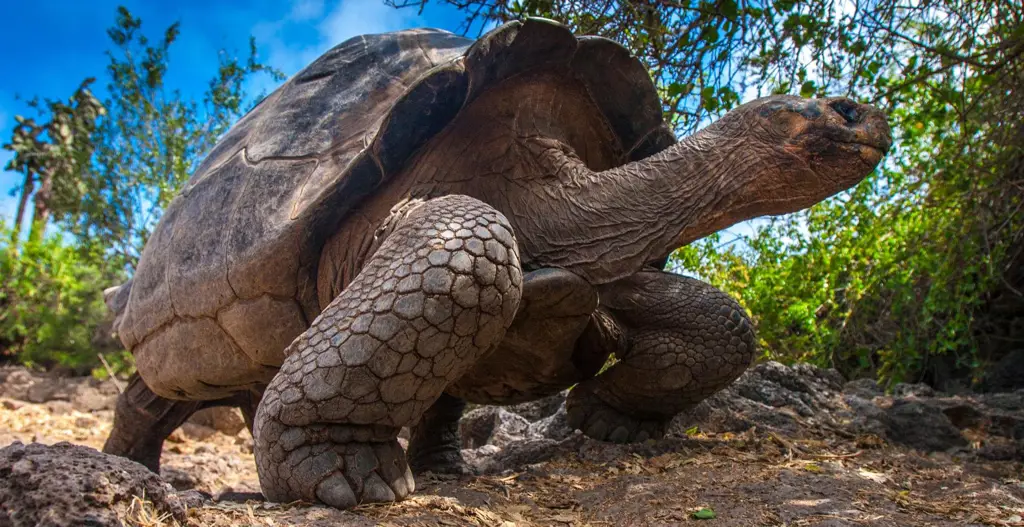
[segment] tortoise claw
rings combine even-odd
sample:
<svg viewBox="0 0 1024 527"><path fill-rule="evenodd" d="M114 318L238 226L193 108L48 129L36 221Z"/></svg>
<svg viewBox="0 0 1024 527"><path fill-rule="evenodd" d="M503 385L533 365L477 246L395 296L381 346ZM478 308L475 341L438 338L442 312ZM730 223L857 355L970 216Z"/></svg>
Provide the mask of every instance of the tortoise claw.
<svg viewBox="0 0 1024 527"><path fill-rule="evenodd" d="M286 503L297 500L317 501L345 510L361 503L401 501L415 490L415 484L403 451L396 439L384 440L351 437L360 433L343 433L342 426L334 425L327 427L314 425L306 427L282 427L279 440L268 445L267 456L258 456L257 462L261 469L261 486L264 494L270 501Z"/></svg>

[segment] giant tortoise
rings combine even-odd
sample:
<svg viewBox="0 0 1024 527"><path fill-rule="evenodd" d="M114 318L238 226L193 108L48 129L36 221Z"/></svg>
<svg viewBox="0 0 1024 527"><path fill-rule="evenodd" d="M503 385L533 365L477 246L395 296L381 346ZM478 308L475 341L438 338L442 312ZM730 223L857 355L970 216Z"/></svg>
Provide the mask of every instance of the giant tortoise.
<svg viewBox="0 0 1024 527"><path fill-rule="evenodd" d="M227 404L241 406L252 428L261 488L270 501L314 500L345 509L361 502L400 500L414 490L413 470L463 470L454 431L465 403L508 404L536 399L573 387L566 402L570 424L592 438L623 443L661 436L669 419L735 380L754 358L754 335L746 313L733 299L701 281L662 271L672 250L748 218L803 209L862 180L879 162L892 141L882 112L844 98L766 97L745 104L680 142L663 120L659 95L641 62L607 38L577 37L563 26L539 18L508 23L473 41L439 30L413 30L352 38L327 52L258 104L221 139L167 209L144 249L133 280L107 293L121 341L134 354L138 373L118 402L114 428L104 448L157 469L163 439L199 407ZM405 425L413 429L407 458L395 437ZM601 371L612 355L618 362Z"/></svg>

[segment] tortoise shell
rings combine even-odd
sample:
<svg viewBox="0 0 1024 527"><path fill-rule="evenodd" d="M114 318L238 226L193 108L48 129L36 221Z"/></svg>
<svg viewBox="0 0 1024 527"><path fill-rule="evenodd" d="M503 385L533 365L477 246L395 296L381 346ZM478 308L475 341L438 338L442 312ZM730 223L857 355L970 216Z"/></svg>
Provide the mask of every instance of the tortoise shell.
<svg viewBox="0 0 1024 527"><path fill-rule="evenodd" d="M152 389L164 397L211 400L271 379L284 359L284 349L320 312L316 283L317 264L325 239L335 232L356 205L378 191L413 158L416 151L448 125L465 106L484 91L535 67L555 68L581 82L631 160L644 158L673 144L676 138L663 123L660 99L644 66L619 44L603 38L574 36L566 27L540 18L505 24L474 41L441 30L421 29L355 37L328 51L255 106L215 146L165 212L146 245L128 290L117 293L124 305L115 328L126 347L134 353L140 372L160 372L144 377Z"/></svg>

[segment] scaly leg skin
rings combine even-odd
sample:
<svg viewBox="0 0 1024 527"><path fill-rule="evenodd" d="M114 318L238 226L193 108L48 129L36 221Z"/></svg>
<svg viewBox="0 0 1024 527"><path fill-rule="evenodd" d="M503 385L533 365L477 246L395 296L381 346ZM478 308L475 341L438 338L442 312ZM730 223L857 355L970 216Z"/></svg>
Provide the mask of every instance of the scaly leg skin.
<svg viewBox="0 0 1024 527"><path fill-rule="evenodd" d="M645 271L600 289L602 307L626 335L626 348L620 361L601 374L576 386L567 397L568 423L594 439L623 443L661 437L672 417L696 404L729 384L742 374L754 358L755 342L751 323L741 306L726 294L698 280L659 271Z"/></svg>
<svg viewBox="0 0 1024 527"><path fill-rule="evenodd" d="M604 363L609 351L600 346L587 346L587 353L577 353L577 347L599 302L596 289L579 276L561 269L543 268L526 273L523 278L522 299L515 318L495 351L484 358L447 389L448 393L470 402L482 404L514 404L550 396L594 375Z"/></svg>
<svg viewBox="0 0 1024 527"><path fill-rule="evenodd" d="M447 390L424 415L412 432L407 453L413 473L472 474L473 470L462 457L459 421L465 407L464 396L482 404L504 404L530 400L556 393L596 373L604 359L600 358L581 372L572 352L598 303L597 291L579 276L561 269L543 268L524 274L520 303L515 318L495 351L479 361Z"/></svg>
<svg viewBox="0 0 1024 527"><path fill-rule="evenodd" d="M414 491L412 475L396 437L401 427L415 425L446 388L500 341L518 308L522 279L517 246L506 218L493 208L467 196L444 196L404 210L395 227L351 284L326 307L310 328L293 342L281 370L268 386L257 413L254 433L257 468L264 495L271 501L316 500L338 508L349 508L359 503L395 501Z"/></svg>
<svg viewBox="0 0 1024 527"><path fill-rule="evenodd" d="M425 412L420 421L411 431L407 454L412 472L416 475L426 473L470 475L473 471L463 458L461 451L461 439L459 433L459 421L467 404L462 399L443 393L432 406Z"/></svg>

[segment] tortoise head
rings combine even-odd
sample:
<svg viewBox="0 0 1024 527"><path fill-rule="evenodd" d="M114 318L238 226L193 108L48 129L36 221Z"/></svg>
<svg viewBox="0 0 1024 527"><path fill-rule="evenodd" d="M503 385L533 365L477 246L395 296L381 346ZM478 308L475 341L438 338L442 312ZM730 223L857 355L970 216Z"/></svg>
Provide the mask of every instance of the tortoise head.
<svg viewBox="0 0 1024 527"><path fill-rule="evenodd" d="M746 157L747 163L740 163L731 175L740 185L734 206L743 209L751 208L745 216L788 213L807 207L858 183L874 169L893 143L884 113L872 106L855 102L847 98L806 99L792 96L771 96L749 102L729 112L698 135L715 138L716 142L735 145L735 152Z"/></svg>

